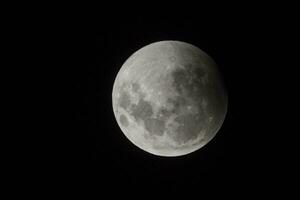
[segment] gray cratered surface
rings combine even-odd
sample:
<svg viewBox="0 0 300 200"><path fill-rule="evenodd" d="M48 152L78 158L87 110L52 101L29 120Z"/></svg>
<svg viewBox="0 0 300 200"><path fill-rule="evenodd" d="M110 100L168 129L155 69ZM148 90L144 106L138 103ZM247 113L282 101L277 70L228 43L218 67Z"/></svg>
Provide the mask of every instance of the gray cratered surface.
<svg viewBox="0 0 300 200"><path fill-rule="evenodd" d="M227 94L216 65L212 59L204 52L198 48L188 43L176 41L161 41L146 46L134 53L124 64L117 75L113 88L112 98L114 114L121 129L128 139L138 147L152 154L163 156L178 156L190 153L202 147L210 141L216 134L220 128L224 120L227 110Z"/></svg>

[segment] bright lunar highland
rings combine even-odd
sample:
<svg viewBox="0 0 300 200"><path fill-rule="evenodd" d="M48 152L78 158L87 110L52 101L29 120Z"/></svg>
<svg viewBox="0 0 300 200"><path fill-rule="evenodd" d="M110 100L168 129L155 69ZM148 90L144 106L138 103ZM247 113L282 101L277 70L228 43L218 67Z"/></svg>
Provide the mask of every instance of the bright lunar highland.
<svg viewBox="0 0 300 200"><path fill-rule="evenodd" d="M199 149L208 143L216 134L221 127L227 111L228 97L223 81L217 66L210 56L195 46L184 42L176 41L161 41L153 43L142 48L129 57L118 72L114 83L112 95L113 110L118 124L125 135L130 141L138 147L149 153L161 156L179 156L188 154Z"/></svg>

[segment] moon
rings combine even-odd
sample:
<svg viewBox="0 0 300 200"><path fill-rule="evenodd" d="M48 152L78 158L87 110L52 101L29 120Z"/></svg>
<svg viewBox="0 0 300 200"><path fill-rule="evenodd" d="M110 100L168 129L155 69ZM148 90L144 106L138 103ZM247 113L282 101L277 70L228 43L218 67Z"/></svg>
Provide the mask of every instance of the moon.
<svg viewBox="0 0 300 200"><path fill-rule="evenodd" d="M137 51L128 58L119 71L114 82L112 94L112 99L113 111L117 122L122 131L125 135L134 145L147 152L156 155L170 157L186 155L199 149L208 143L215 136L222 125L226 115L227 110L228 98L223 80L216 64L210 56L195 46L185 42L177 41L160 41L148 45Z"/></svg>

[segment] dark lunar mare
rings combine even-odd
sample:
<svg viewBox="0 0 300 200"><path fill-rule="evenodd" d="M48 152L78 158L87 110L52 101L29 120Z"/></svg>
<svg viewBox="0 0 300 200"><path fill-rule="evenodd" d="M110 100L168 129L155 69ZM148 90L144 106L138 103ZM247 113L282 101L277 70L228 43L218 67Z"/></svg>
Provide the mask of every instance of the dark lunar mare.
<svg viewBox="0 0 300 200"><path fill-rule="evenodd" d="M187 64L182 68L176 68L176 70L172 72L173 82L173 86L179 94L179 96L182 96L194 102L193 111L186 113L182 113L178 112L178 116L174 120L178 122L179 126L176 131L173 139L179 143L184 143L190 140L195 140L199 135L200 131L207 128L208 122L208 114L202 106L201 102L205 96L205 92L206 88L201 79L206 75L205 70L200 66L191 64ZM179 103L179 106L188 106L183 103ZM180 101L180 99L177 100Z"/></svg>
<svg viewBox="0 0 300 200"><path fill-rule="evenodd" d="M132 83L131 86L132 92L138 94L139 98L139 100L137 104L133 104L130 100L129 93L124 90L125 86L120 90L121 95L119 99L119 105L134 117L136 121L140 122L144 122L145 129L151 134L154 135L163 135L165 128L165 123L167 119L167 118L171 113L165 109L163 109L159 110L158 116L153 116L153 109L151 103L145 100L145 95L140 89L140 85L137 83ZM120 121L122 125L126 123L124 117L120 116Z"/></svg>

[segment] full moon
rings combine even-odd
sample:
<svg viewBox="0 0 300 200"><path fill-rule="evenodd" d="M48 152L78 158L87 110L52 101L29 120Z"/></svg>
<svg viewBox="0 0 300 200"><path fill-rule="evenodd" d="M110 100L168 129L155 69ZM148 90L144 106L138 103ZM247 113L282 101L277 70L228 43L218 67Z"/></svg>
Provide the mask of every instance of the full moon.
<svg viewBox="0 0 300 200"><path fill-rule="evenodd" d="M160 41L148 45L137 51L128 58L119 71L115 80L112 93L112 101L114 114L118 124L124 134L133 144L147 152L155 155L168 157L186 155L199 149L212 140L222 126L227 110L228 99L226 90L221 76L217 66L211 57L194 45L179 41Z"/></svg>

